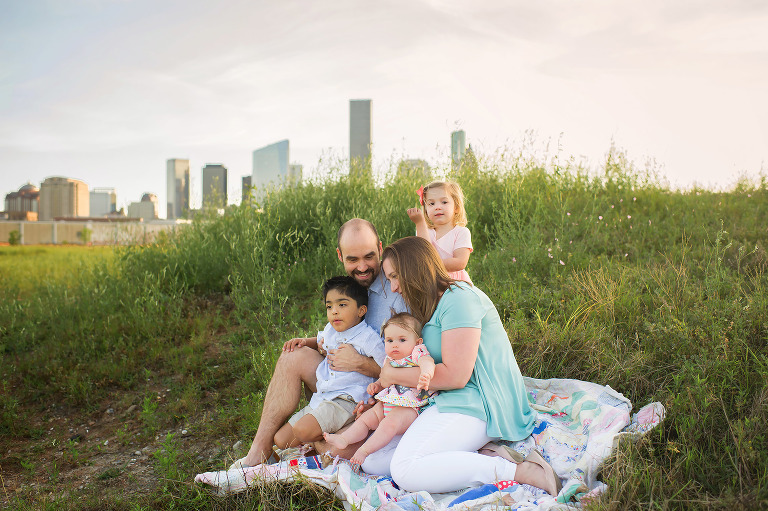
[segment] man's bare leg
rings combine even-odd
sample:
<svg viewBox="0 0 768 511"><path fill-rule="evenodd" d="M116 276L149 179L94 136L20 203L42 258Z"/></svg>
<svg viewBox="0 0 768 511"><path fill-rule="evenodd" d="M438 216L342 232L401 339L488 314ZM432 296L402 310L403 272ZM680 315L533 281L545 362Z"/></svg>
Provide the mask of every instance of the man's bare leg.
<svg viewBox="0 0 768 511"><path fill-rule="evenodd" d="M258 428L250 449L246 457L242 459L243 465L254 466L263 463L268 460L272 452L273 441L276 433L287 421L298 405L301 394L301 386L303 381L313 392L316 388L316 370L323 358L317 351L307 347L303 347L292 352L284 352L280 355L267 391Z"/></svg>

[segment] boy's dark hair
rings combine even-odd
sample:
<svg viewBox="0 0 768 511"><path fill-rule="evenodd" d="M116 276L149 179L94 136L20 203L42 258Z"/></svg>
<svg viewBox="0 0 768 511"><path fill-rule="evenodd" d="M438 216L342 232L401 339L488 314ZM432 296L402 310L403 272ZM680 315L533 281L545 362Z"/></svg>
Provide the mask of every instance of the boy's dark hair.
<svg viewBox="0 0 768 511"><path fill-rule="evenodd" d="M356 281L353 277L347 276L336 276L327 280L324 284L322 289L323 295L323 300L325 301L330 290L336 290L343 295L355 301L358 307L364 306L368 306L368 290Z"/></svg>

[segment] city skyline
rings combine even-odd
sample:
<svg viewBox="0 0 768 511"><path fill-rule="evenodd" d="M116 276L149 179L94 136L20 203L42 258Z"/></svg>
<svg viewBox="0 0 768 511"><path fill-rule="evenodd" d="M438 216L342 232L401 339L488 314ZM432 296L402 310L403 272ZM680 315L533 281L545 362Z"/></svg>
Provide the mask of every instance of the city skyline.
<svg viewBox="0 0 768 511"><path fill-rule="evenodd" d="M94 3L78 0L64 4L41 0L5 4L0 26L0 98L0 149L0 194L9 194L28 181L39 187L47 176L66 176L86 182L90 188L115 187L119 210L146 192L157 193L163 217L167 199L163 165L168 158L187 158L195 170L214 160L229 168L228 195L238 203L241 178L251 173L251 151L285 137L291 141L291 163L302 163L305 177L314 177L326 163L349 159L348 108L350 97L374 100L373 169L396 168L400 159L423 159L435 170L450 166L450 132L464 130L475 154L482 157L532 147L564 160L571 156L595 169L613 144L639 166L652 165L674 185L730 186L743 174L756 179L768 159L768 99L761 89L766 80L768 6L746 1L617 4L608 9L597 0L574 4L561 0L544 3L488 1L476 6L454 1L399 1L369 6L346 0L323 6L290 1L267 5L225 1L226 8L198 0L153 3L146 0ZM203 185L198 171L190 173L190 207L200 208ZM277 29L290 20L291 32Z"/></svg>

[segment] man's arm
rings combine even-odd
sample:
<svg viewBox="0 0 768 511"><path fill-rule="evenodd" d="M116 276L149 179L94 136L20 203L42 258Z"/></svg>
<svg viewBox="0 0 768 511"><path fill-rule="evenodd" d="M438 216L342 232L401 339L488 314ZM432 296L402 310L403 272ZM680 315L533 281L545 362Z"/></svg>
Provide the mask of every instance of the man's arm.
<svg viewBox="0 0 768 511"><path fill-rule="evenodd" d="M340 344L338 348L334 350L329 350L327 357L334 370L347 372L354 371L373 378L378 378L380 373L381 368L373 358L362 355L350 344Z"/></svg>

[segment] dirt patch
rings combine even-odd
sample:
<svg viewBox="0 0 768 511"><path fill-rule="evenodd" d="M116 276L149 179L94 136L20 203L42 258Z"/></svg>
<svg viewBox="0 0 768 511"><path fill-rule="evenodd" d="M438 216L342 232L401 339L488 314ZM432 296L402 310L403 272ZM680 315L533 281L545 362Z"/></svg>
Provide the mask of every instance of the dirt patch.
<svg viewBox="0 0 768 511"><path fill-rule="evenodd" d="M159 429L149 434L145 422L141 420L141 408L135 404L119 409L106 402L97 413L87 414L58 405L51 405L46 410L27 410L29 432L33 432L31 438L0 437L0 450L2 457L0 464L0 507L5 507L18 497L31 504L64 499L70 501L83 499L95 494L114 493L126 498L147 496L155 492L166 481L158 467L172 434L174 451L186 464L202 471L222 468L230 442L204 436L193 420L183 426ZM139 402L149 389L135 393L134 399L124 395L120 402ZM201 420L213 403L202 406Z"/></svg>

